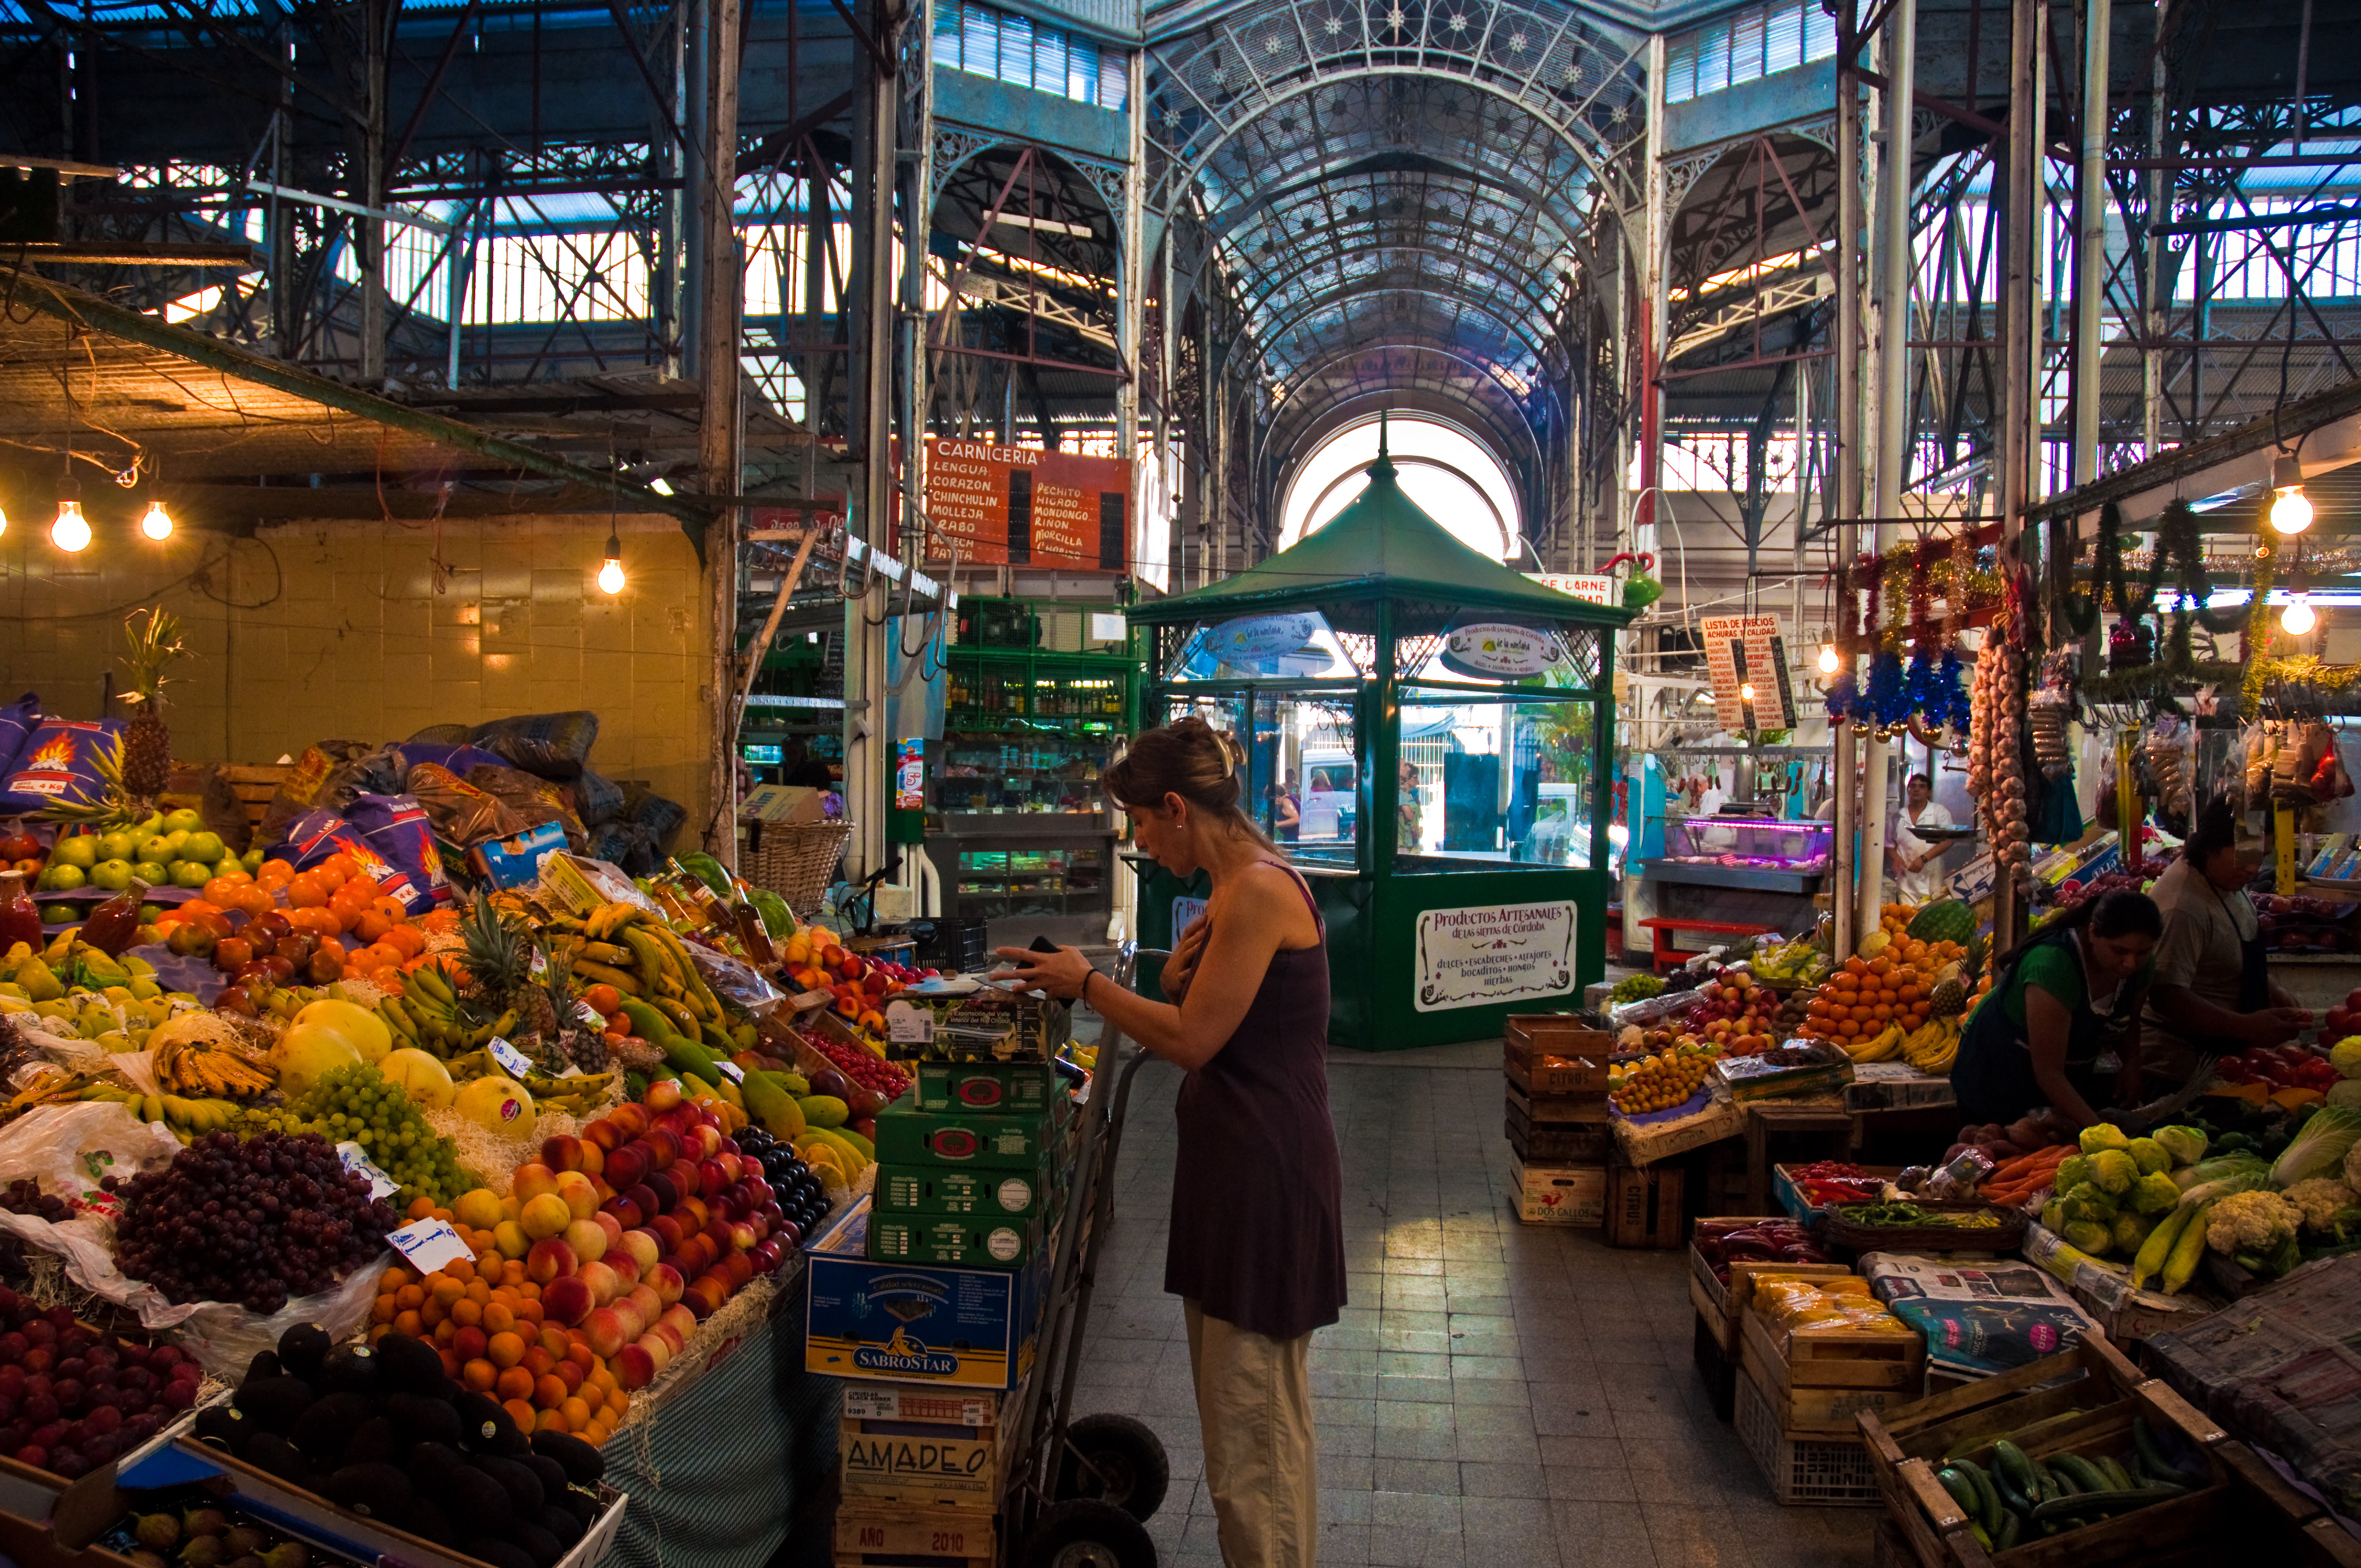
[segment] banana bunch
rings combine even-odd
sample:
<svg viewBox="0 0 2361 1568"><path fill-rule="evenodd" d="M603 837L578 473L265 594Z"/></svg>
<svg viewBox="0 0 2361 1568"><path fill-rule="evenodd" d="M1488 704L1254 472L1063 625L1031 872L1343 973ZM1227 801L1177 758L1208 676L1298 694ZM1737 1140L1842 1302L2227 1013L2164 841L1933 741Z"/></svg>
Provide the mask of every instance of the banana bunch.
<svg viewBox="0 0 2361 1568"><path fill-rule="evenodd" d="M719 1000L697 970L681 938L659 920L629 903L605 903L579 922L581 944L569 948L571 972L583 982L610 984L626 996L645 1001L688 1039L699 1040L726 1056L741 1048L731 1037Z"/></svg>
<svg viewBox="0 0 2361 1568"><path fill-rule="evenodd" d="M164 1124L184 1145L208 1133L232 1126L243 1115L243 1108L232 1101L218 1097L185 1097L176 1094L146 1094L117 1085L101 1082L83 1085L73 1097L84 1101L111 1101L124 1104L143 1121Z"/></svg>
<svg viewBox="0 0 2361 1568"><path fill-rule="evenodd" d="M1892 1058L1900 1053L1905 1034L1899 1024L1890 1023L1876 1035L1853 1041L1841 1042L1854 1063L1881 1061Z"/></svg>
<svg viewBox="0 0 2361 1568"><path fill-rule="evenodd" d="M513 1008L487 1022L473 1022L463 1014L456 991L436 965L425 964L404 976L404 995L381 999L376 1009L396 1038L397 1047L417 1047L441 1058L480 1047L496 1035L504 1035L515 1026L518 1017Z"/></svg>
<svg viewBox="0 0 2361 1568"><path fill-rule="evenodd" d="M537 1109L556 1109L578 1115L595 1110L604 1102L618 1075L612 1072L556 1077L528 1070L522 1081ZM446 1066L455 1081L489 1076L510 1076L484 1049L478 1049L450 1059Z"/></svg>
<svg viewBox="0 0 2361 1568"><path fill-rule="evenodd" d="M1954 1016L1930 1019L1905 1038L1901 1048L1903 1057L1913 1068L1928 1074L1947 1074L1957 1054L1962 1022Z"/></svg>
<svg viewBox="0 0 2361 1568"><path fill-rule="evenodd" d="M250 1099L268 1091L275 1081L273 1074L252 1060L250 1057L219 1041L181 1038L169 1039L150 1054L159 1080L177 1091L203 1098Z"/></svg>

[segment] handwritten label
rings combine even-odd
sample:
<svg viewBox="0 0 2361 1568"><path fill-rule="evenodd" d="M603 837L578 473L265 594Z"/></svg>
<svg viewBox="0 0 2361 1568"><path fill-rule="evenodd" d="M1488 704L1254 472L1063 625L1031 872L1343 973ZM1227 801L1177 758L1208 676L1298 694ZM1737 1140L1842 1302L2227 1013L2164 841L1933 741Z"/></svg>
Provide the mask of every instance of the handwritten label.
<svg viewBox="0 0 2361 1568"><path fill-rule="evenodd" d="M430 1274L453 1263L474 1255L448 1222L429 1219L419 1221L393 1232L387 1238L421 1274Z"/></svg>
<svg viewBox="0 0 2361 1568"><path fill-rule="evenodd" d="M1571 993L1575 987L1572 960L1576 913L1570 900L1547 903L1422 911L1417 918L1414 1008L1422 1013Z"/></svg>
<svg viewBox="0 0 2361 1568"><path fill-rule="evenodd" d="M717 1059L715 1065L718 1072L732 1085L741 1085L744 1080L744 1070L735 1063L726 1059Z"/></svg>
<svg viewBox="0 0 2361 1568"><path fill-rule="evenodd" d="M370 1196L373 1200L389 1196L399 1190L399 1184L371 1160L364 1148L357 1142L345 1141L335 1146L346 1169L364 1175L370 1182Z"/></svg>
<svg viewBox="0 0 2361 1568"><path fill-rule="evenodd" d="M487 1043L487 1052L509 1077L521 1082L531 1070L532 1064L524 1055L501 1036L494 1036Z"/></svg>

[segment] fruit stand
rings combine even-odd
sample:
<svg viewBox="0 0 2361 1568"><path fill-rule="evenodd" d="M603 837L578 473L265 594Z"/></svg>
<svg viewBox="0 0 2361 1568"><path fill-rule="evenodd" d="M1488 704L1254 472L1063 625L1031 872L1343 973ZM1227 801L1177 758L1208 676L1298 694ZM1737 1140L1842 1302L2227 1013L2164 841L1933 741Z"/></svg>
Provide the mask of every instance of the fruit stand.
<svg viewBox="0 0 2361 1568"><path fill-rule="evenodd" d="M1338 1044L1380 1051L1499 1036L1506 1014L1574 999L1604 968L1611 762L1613 634L1631 615L1554 591L1462 544L1404 495L1382 447L1364 491L1319 531L1267 561L1207 587L1130 609L1132 622L1151 631L1143 723L1197 714L1245 744L1246 799L1258 809L1272 785L1294 789L1303 806L1299 834L1283 846L1311 883L1326 923L1334 987L1330 1036ZM1143 864L1139 925L1144 944L1167 948L1202 891Z"/></svg>

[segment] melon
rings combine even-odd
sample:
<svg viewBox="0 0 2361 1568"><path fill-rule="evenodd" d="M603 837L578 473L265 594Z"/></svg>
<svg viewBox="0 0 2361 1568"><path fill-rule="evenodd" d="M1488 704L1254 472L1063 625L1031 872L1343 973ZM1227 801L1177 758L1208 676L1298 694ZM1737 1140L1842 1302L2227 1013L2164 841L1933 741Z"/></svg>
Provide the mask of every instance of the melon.
<svg viewBox="0 0 2361 1568"><path fill-rule="evenodd" d="M1968 904L1957 899L1945 899L1929 903L1916 913L1907 926L1906 934L1913 939L1923 941L1950 941L1963 946L1974 937L1978 928L1975 915Z"/></svg>
<svg viewBox="0 0 2361 1568"><path fill-rule="evenodd" d="M342 1033L322 1025L291 1024L272 1049L271 1061L280 1089L291 1097L302 1095L325 1073L337 1066L357 1065L363 1060L358 1050Z"/></svg>
<svg viewBox="0 0 2361 1568"><path fill-rule="evenodd" d="M460 1114L489 1133L511 1138L529 1138L538 1116L528 1091L521 1085L495 1074L473 1080L459 1090L453 1103Z"/></svg>
<svg viewBox="0 0 2361 1568"><path fill-rule="evenodd" d="M364 1061L376 1063L392 1048L391 1032L388 1025L374 1012L345 1000L323 999L308 1003L291 1020L294 1025L318 1025L340 1035L353 1046Z"/></svg>
<svg viewBox="0 0 2361 1568"><path fill-rule="evenodd" d="M423 1109L438 1109L453 1105L456 1096L455 1086L444 1063L421 1048L407 1047L389 1052L376 1065L387 1081L402 1089L412 1103Z"/></svg>

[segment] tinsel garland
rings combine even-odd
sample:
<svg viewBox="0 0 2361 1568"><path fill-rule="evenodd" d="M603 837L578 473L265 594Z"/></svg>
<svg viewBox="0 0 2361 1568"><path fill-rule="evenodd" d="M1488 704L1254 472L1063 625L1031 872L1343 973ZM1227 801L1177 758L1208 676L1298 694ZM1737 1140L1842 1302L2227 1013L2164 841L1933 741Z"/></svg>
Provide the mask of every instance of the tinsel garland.
<svg viewBox="0 0 2361 1568"><path fill-rule="evenodd" d="M1975 554L1971 530L1964 527L1953 536L1949 561L1939 565L1948 566L1944 587L1947 608L1944 628L1947 637L1955 638L1968 629L1971 602L1976 586Z"/></svg>
<svg viewBox="0 0 2361 1568"><path fill-rule="evenodd" d="M1941 705L1939 712L1931 708L1927 710L1931 718L1962 735L1968 730L1971 716L1971 698L1966 684L1964 668L1955 647L1946 646L1936 682Z"/></svg>
<svg viewBox="0 0 2361 1568"><path fill-rule="evenodd" d="M1869 687L1869 705L1873 720L1880 728L1890 729L1904 723L1911 711L1911 703L1901 660L1896 652L1887 649L1876 654L1872 663Z"/></svg>
<svg viewBox="0 0 2361 1568"><path fill-rule="evenodd" d="M1861 624L1861 635L1864 639L1875 636L1881 627L1880 604L1883 574L1882 564L1874 556L1864 552L1859 558L1859 575L1862 577L1865 587L1865 608Z"/></svg>
<svg viewBox="0 0 2361 1568"><path fill-rule="evenodd" d="M1934 620L1929 566L1929 554L1923 542L1918 547L1907 546L1909 565L1908 591L1908 625L1927 625Z"/></svg>
<svg viewBox="0 0 2361 1568"><path fill-rule="evenodd" d="M1842 724L1852 717L1854 707L1859 696L1856 681L1851 674L1846 673L1836 677L1827 687L1824 702L1831 724Z"/></svg>

